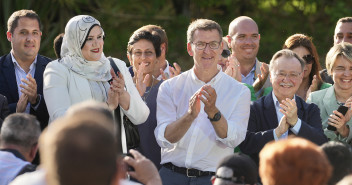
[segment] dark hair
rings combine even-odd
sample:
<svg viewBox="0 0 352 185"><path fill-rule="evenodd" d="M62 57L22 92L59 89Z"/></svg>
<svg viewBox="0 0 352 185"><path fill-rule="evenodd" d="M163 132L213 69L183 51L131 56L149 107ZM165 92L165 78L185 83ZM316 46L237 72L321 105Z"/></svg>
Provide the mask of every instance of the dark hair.
<svg viewBox="0 0 352 185"><path fill-rule="evenodd" d="M22 9L24 10L19 10L13 13L9 18L7 23L8 31L9 32L13 34L15 29L18 25L18 20L23 17L26 17L32 19L36 19L38 21L40 32L42 29L42 27L41 22L39 17L36 13L36 12L32 10L28 10Z"/></svg>
<svg viewBox="0 0 352 185"><path fill-rule="evenodd" d="M220 26L217 22L211 20L205 19L198 19L194 21L189 25L187 32L187 42L189 43L193 42L193 36L195 31L198 30L202 30L209 31L214 30L214 29L218 31L219 35L219 41L222 41L223 32Z"/></svg>
<svg viewBox="0 0 352 185"><path fill-rule="evenodd" d="M83 48L86 42L88 37L89 37L89 34L94 27L97 26L101 28L102 27L98 24L93 24L89 29L87 34L85 38L83 44L82 42L81 50ZM105 39L105 37L103 34L103 39Z"/></svg>
<svg viewBox="0 0 352 185"><path fill-rule="evenodd" d="M144 26L137 30L143 30L143 29L152 33L152 35L157 35L159 36L161 40L161 44L164 44L165 42L165 51L166 49L165 53L169 52L168 51L168 39L167 35L165 31L161 26L155 25L148 25Z"/></svg>
<svg viewBox="0 0 352 185"><path fill-rule="evenodd" d="M314 62L313 62L311 71L309 75L309 86L311 85L313 78L313 77L315 74L318 81L318 88L319 90L322 83L322 80L320 75L319 72L321 69L321 67L319 61L319 56L317 52L316 48L312 41L312 38L307 36L303 34L295 34L287 38L282 48L284 49L288 49L292 50L301 46L307 49L309 52L314 58Z"/></svg>
<svg viewBox="0 0 352 185"><path fill-rule="evenodd" d="M54 40L53 45L54 51L57 58L61 58L61 47L64 35L64 33L60 33Z"/></svg>
<svg viewBox="0 0 352 185"><path fill-rule="evenodd" d="M41 133L40 124L36 118L35 116L29 114L23 113L16 113L6 117L1 128L0 135L0 140L2 144L11 144L19 146L26 148L29 148L38 142L38 139Z"/></svg>
<svg viewBox="0 0 352 185"><path fill-rule="evenodd" d="M155 50L156 56L157 57L159 57L161 54L161 48L160 50L161 41L160 37L158 35L154 35L148 31L144 30L136 30L132 35L129 40L127 47L127 51L130 56L132 53L133 45L137 42L143 39L144 39L152 43Z"/></svg>
<svg viewBox="0 0 352 185"><path fill-rule="evenodd" d="M333 172L331 177L328 183L328 185L333 185L337 183L339 181L345 176L351 173L352 173L352 154L349 148L349 146L340 142L332 141L329 142L324 144L321 147L325 153L330 163L333 167Z"/></svg>
<svg viewBox="0 0 352 185"><path fill-rule="evenodd" d="M258 182L258 168L254 161L249 157L241 153L235 153L237 154L232 154L222 159L217 168L218 169L221 167L227 167L233 170L233 177L235 177L238 179L243 180L244 185L245 184L254 184Z"/></svg>
<svg viewBox="0 0 352 185"><path fill-rule="evenodd" d="M344 18L340 18L337 22L337 24L341 22L341 23L345 23L352 22L352 17L342 17Z"/></svg>

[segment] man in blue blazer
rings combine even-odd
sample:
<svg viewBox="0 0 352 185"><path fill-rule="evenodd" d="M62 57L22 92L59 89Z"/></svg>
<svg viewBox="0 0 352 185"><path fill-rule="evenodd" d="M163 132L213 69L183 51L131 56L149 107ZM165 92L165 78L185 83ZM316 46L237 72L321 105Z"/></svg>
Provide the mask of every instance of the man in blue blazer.
<svg viewBox="0 0 352 185"><path fill-rule="evenodd" d="M20 10L13 13L8 20L8 25L7 38L11 43L11 47L12 49L9 54L5 55L0 58L0 93L7 97L9 105L10 113L19 112L25 112L36 116L41 124L41 128L43 129L47 126L49 117L43 96L43 73L46 66L51 59L38 54L42 34L41 29L41 25L39 17L33 10Z"/></svg>
<svg viewBox="0 0 352 185"><path fill-rule="evenodd" d="M267 142L274 140L285 139L290 135L294 135L305 138L319 145L320 145L328 141L323 131L319 108L314 104L308 104L302 99L295 95L302 81L304 71L303 71L305 63L294 52L285 49L277 52L273 57L270 63L270 80L274 90L269 94L252 103L250 110L250 115L246 137L244 141L239 145L242 152L249 155L258 163L258 154Z"/></svg>

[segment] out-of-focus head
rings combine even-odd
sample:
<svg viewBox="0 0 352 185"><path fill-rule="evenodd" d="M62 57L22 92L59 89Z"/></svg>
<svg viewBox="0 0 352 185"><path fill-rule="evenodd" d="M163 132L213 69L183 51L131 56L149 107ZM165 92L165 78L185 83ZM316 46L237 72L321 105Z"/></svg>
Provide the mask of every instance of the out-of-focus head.
<svg viewBox="0 0 352 185"><path fill-rule="evenodd" d="M334 37L334 44L338 44L342 42L347 42L352 44L352 17L344 17L338 20L335 28Z"/></svg>
<svg viewBox="0 0 352 185"><path fill-rule="evenodd" d="M270 80L272 84L274 94L275 94L279 101L283 99L288 98L292 99L294 95L298 89L302 81L303 77L302 73L304 68L305 63L297 54L292 51L287 49L283 49L275 53L270 62L269 68L270 74Z"/></svg>
<svg viewBox="0 0 352 185"><path fill-rule="evenodd" d="M223 32L219 24L214 21L206 19L197 19L190 24L187 31L187 50L189 55L193 57L195 69L197 71L213 71L217 70L217 64L221 56L223 49L222 36Z"/></svg>
<svg viewBox="0 0 352 185"><path fill-rule="evenodd" d="M314 75L316 75L317 79L321 82L321 78L318 72L322 69L321 68L319 61L319 56L317 52L316 48L312 41L312 38L307 36L303 34L295 34L289 37L288 37L283 46L283 49L289 49L293 51L300 57L305 60L304 77L305 78L309 77L310 81L312 80Z"/></svg>
<svg viewBox="0 0 352 185"><path fill-rule="evenodd" d="M127 47L127 56L129 60L135 71L142 67L144 68L144 74L152 74L157 70L159 69L157 64L158 62L157 58L161 55L161 50L160 46L161 44L161 40L159 36L155 34L154 36L151 32L150 32L144 29L142 30L138 29L140 30L135 31L130 38Z"/></svg>
<svg viewBox="0 0 352 185"><path fill-rule="evenodd" d="M330 142L323 144L321 147L325 153L329 161L333 168L333 172L328 184L329 185L334 185L347 175L352 173L352 157L351 148L347 145L343 143L334 141L330 141Z"/></svg>
<svg viewBox="0 0 352 185"><path fill-rule="evenodd" d="M256 22L251 18L246 16L240 16L235 19L230 23L228 33L228 40L230 44L230 47L235 55L239 62L255 62L256 57L259 49L260 36Z"/></svg>
<svg viewBox="0 0 352 185"><path fill-rule="evenodd" d="M66 25L65 29L65 33L61 49L61 57L65 57L66 55L73 56L77 56L82 58L88 61L95 61L99 60L102 56L104 41L104 37L105 37L103 29L101 27L100 22L93 17L88 15L79 15L70 19Z"/></svg>
<svg viewBox="0 0 352 185"><path fill-rule="evenodd" d="M259 171L263 184L264 185L326 185L330 177L332 169L327 158L322 149L313 143L303 138L288 138L288 139L270 142L264 146L259 155L260 158Z"/></svg>
<svg viewBox="0 0 352 185"><path fill-rule="evenodd" d="M17 146L22 154L28 161L32 162L35 156L37 149L38 139L41 133L40 124L34 116L29 114L21 113L16 113L10 115L6 117L1 128L0 133L0 146L6 148L6 146L13 145ZM30 152L33 148L35 149L34 153L30 156Z"/></svg>
<svg viewBox="0 0 352 185"><path fill-rule="evenodd" d="M346 176L340 181L335 185L352 185L352 175L351 174Z"/></svg>
<svg viewBox="0 0 352 185"><path fill-rule="evenodd" d="M41 36L42 35L41 28L41 24L39 16L32 10L20 10L13 13L8 20L7 26L8 28L7 34L7 38L11 43L12 50L14 55L17 60L24 61L33 61L37 55L40 48Z"/></svg>
<svg viewBox="0 0 352 185"><path fill-rule="evenodd" d="M55 39L54 38L53 46L55 54L57 58L61 58L60 52L61 54L61 48L63 39L64 33L59 33L61 34L57 35Z"/></svg>
<svg viewBox="0 0 352 185"><path fill-rule="evenodd" d="M59 185L69 184L74 185L78 185L82 184L89 185L104 184L108 185L114 180L117 170L117 156L119 152L116 140L116 134L111 114L108 114L107 108L96 103L89 105L81 105L68 112L66 116L53 122L43 133L39 141L43 167L47 172L47 176L48 184ZM94 104L99 107L92 106Z"/></svg>
<svg viewBox="0 0 352 185"><path fill-rule="evenodd" d="M256 184L258 179L258 169L255 163L252 159L247 156L243 154L232 154L232 155L225 157L219 164L216 171L216 175L212 178L214 181L213 185L223 185L250 184L248 185Z"/></svg>

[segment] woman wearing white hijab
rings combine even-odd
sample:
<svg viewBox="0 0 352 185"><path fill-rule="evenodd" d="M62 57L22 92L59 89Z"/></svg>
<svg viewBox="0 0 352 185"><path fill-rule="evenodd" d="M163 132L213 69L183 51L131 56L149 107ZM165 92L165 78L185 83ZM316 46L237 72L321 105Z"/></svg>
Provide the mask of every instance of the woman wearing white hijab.
<svg viewBox="0 0 352 185"><path fill-rule="evenodd" d="M79 15L70 19L65 28L65 32L61 49L61 58L48 64L44 73L44 95L50 117L50 122L59 117L63 116L69 107L77 103L92 99L102 102L106 102L111 110L115 110L120 104L120 112L121 116L126 115L133 123L137 125L145 122L149 114L149 109L143 101L134 85L132 79L124 62L114 58L113 59L120 71L117 76L113 70L108 59L103 55L104 33L98 20L88 15ZM122 148L124 153L126 153L126 141L122 138ZM121 136L124 138L125 133L122 123ZM121 122L124 120L120 118ZM108 81L112 79L110 83Z"/></svg>

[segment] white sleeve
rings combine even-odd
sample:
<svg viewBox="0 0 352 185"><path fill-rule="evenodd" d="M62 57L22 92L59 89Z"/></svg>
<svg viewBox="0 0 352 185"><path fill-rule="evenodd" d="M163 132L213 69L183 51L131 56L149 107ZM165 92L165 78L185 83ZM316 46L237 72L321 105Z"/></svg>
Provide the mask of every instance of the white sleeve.
<svg viewBox="0 0 352 185"><path fill-rule="evenodd" d="M227 137L223 139L217 136L217 140L223 143L232 148L234 148L237 146L245 139L247 131L249 117L250 109L250 92L248 88L244 86L243 86L239 93L242 93L238 96L238 100L237 103L233 106L235 107L232 113L227 120L228 128Z"/></svg>
<svg viewBox="0 0 352 185"><path fill-rule="evenodd" d="M68 90L68 83L67 85L68 77L67 73L64 67L55 60L55 61L49 63L46 67L44 73L44 77L43 82L44 80L43 91L44 97L50 117L51 122L52 121L59 117L63 116L71 105L71 102Z"/></svg>
<svg viewBox="0 0 352 185"><path fill-rule="evenodd" d="M122 60L116 59L114 57L114 62L115 62L124 78L126 89L130 96L130 103L128 111L121 108L121 109L125 115L129 118L131 122L137 125L144 123L147 119L149 115L150 111L148 107L142 99L137 90L134 84L131 76L126 65Z"/></svg>
<svg viewBox="0 0 352 185"><path fill-rule="evenodd" d="M156 139L157 142L161 148L172 148L175 144L170 143L165 137L165 130L168 125L173 122L177 120L176 114L177 110L176 109L176 105L173 103L172 98L172 93L171 95L172 90L170 89L170 85L167 80L160 85L157 97L157 127L156 127L154 132Z"/></svg>

